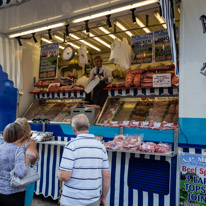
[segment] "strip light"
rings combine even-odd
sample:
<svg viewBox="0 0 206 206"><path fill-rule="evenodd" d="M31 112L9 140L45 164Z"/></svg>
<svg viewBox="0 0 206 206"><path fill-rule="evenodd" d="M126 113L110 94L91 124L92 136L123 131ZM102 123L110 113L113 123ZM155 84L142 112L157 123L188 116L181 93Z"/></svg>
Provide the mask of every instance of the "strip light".
<svg viewBox="0 0 206 206"><path fill-rule="evenodd" d="M132 36L134 35L129 31L126 31L126 30L128 29L126 28L121 24L117 21L116 22L116 26L117 26L123 31L125 31L127 32L125 32L127 35L131 37Z"/></svg>
<svg viewBox="0 0 206 206"><path fill-rule="evenodd" d="M89 36L92 37L97 41L109 48L111 48L109 44L108 44L104 41L97 37L95 37L95 35L91 33L89 33Z"/></svg>
<svg viewBox="0 0 206 206"><path fill-rule="evenodd" d="M53 43L53 42L44 38L41 38L41 40L47 43ZM60 49L64 49L66 47L60 46L59 47Z"/></svg>
<svg viewBox="0 0 206 206"><path fill-rule="evenodd" d="M68 42L66 43L77 49L81 48L80 47L72 43ZM64 40L64 39L56 35L54 35L54 39L55 38L63 42Z"/></svg>
<svg viewBox="0 0 206 206"><path fill-rule="evenodd" d="M139 26L142 27L146 27L145 24L141 23L143 22L141 21L136 17L136 21ZM147 28L141 28L147 33L151 33L151 31Z"/></svg>
<svg viewBox="0 0 206 206"><path fill-rule="evenodd" d="M157 1L159 0L146 0L141 2L140 2L125 6L121 7L106 11L98 13L88 16L87 16L73 20L73 23L83 22L84 21L100 17L109 15L131 9L140 7L148 5L155 3L159 2Z"/></svg>
<svg viewBox="0 0 206 206"><path fill-rule="evenodd" d="M48 25L50 26L41 27L36 29L30 30L23 32L17 33L10 35L9 34L9 38L13 38L16 37L30 34L35 33L42 31L44 31L50 29L56 28L59 27L64 26L65 23L57 23L59 24Z"/></svg>
<svg viewBox="0 0 206 206"><path fill-rule="evenodd" d="M73 38L78 40L88 46L98 51L100 51L102 50L97 47L91 44L84 40L82 40L78 37L75 35L70 33L70 36Z"/></svg>
<svg viewBox="0 0 206 206"><path fill-rule="evenodd" d="M167 27L163 18L163 16L162 18L158 12L156 13L154 13L154 15L158 21L162 24L162 25L166 30Z"/></svg>
<svg viewBox="0 0 206 206"><path fill-rule="evenodd" d="M108 34L108 36L112 37L110 38L116 39L115 35L111 34L110 33L108 30L103 27L99 27L100 30L106 34Z"/></svg>

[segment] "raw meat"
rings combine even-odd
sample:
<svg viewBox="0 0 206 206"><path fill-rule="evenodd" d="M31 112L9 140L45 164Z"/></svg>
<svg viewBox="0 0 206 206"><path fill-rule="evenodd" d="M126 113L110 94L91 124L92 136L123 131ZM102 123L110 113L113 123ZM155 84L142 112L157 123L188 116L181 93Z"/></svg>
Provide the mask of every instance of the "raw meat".
<svg viewBox="0 0 206 206"><path fill-rule="evenodd" d="M170 147L168 144L166 144L160 143L156 145L155 152L160 153L165 153L169 151Z"/></svg>
<svg viewBox="0 0 206 206"><path fill-rule="evenodd" d="M115 136L114 140L113 140L115 144L120 145L118 144L123 144L126 140L127 139L126 136L122 135L117 135L119 136Z"/></svg>
<svg viewBox="0 0 206 206"><path fill-rule="evenodd" d="M64 119L65 115L66 114L61 114L61 113L57 115L53 120L55 122L60 122Z"/></svg>
<svg viewBox="0 0 206 206"><path fill-rule="evenodd" d="M147 143L142 143L142 145L140 145L140 152L145 152L148 153L146 152L152 153L156 152L155 151L156 144L151 142L145 142Z"/></svg>
<svg viewBox="0 0 206 206"><path fill-rule="evenodd" d="M176 112L176 105L175 104L171 104L168 110L168 114L175 114Z"/></svg>

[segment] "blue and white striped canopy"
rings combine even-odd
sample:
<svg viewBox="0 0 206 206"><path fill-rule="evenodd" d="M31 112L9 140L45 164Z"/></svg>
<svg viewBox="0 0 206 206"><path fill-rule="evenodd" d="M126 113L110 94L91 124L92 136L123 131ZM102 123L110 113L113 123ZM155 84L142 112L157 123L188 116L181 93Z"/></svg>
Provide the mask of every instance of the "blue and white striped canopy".
<svg viewBox="0 0 206 206"><path fill-rule="evenodd" d="M168 34L170 39L172 54L173 61L175 65L176 72L176 75L178 75L178 71L177 56L176 40L176 36L175 31L176 33L175 25L175 21L173 9L173 4L172 6L173 1L167 0L159 0L159 2L161 6L162 12L162 16L164 19L166 23L168 31Z"/></svg>

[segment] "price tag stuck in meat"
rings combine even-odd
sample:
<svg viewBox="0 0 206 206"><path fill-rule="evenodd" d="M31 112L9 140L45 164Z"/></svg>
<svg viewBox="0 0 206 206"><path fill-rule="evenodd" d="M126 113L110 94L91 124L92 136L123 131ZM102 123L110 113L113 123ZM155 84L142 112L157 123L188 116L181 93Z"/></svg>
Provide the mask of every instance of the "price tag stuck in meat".
<svg viewBox="0 0 206 206"><path fill-rule="evenodd" d="M160 122L154 122L154 128L158 128L162 125L161 124Z"/></svg>
<svg viewBox="0 0 206 206"><path fill-rule="evenodd" d="M129 121L123 121L123 125L125 125L125 126L129 125Z"/></svg>

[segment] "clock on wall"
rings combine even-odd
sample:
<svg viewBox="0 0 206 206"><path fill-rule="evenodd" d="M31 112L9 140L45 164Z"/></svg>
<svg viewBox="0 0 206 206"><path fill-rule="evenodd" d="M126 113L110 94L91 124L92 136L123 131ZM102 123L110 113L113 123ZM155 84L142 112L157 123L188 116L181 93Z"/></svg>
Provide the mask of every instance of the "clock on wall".
<svg viewBox="0 0 206 206"><path fill-rule="evenodd" d="M70 45L67 45L64 49L62 55L62 59L65 61L70 61L74 58L75 52L74 48Z"/></svg>

